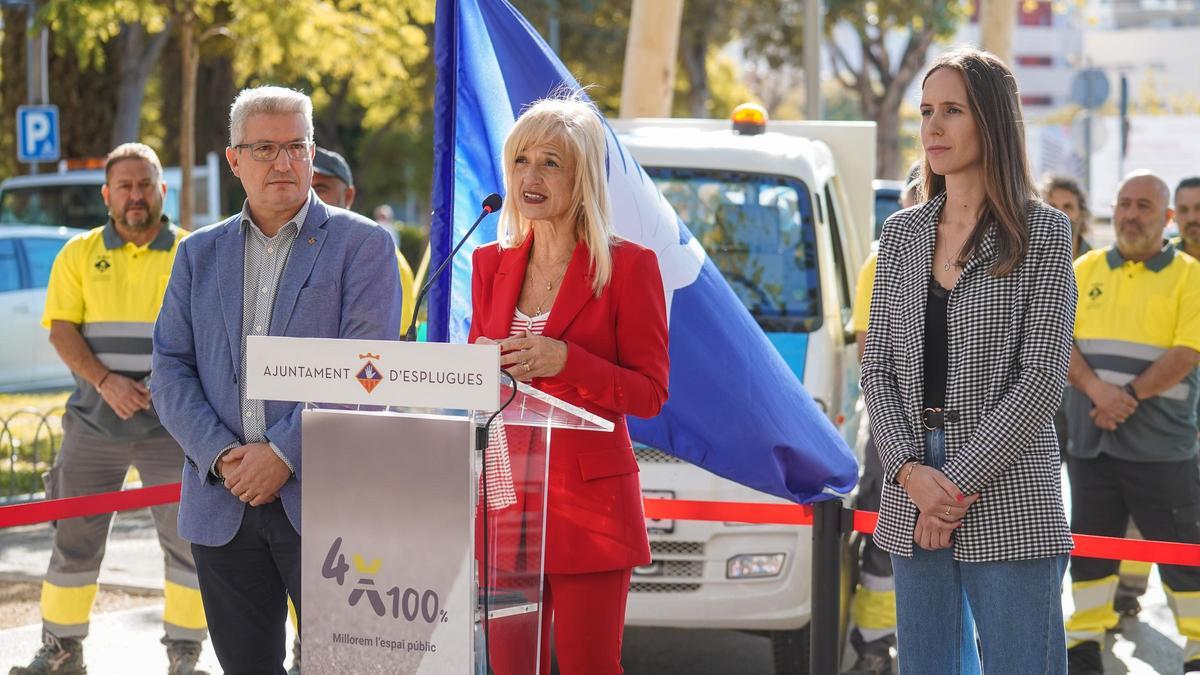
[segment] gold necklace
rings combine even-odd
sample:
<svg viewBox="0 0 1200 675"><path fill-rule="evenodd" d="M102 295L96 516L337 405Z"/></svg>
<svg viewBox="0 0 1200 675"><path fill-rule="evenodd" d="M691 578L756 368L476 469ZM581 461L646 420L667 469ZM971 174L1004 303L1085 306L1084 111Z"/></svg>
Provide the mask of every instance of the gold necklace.
<svg viewBox="0 0 1200 675"><path fill-rule="evenodd" d="M948 256L942 264L943 271L949 272L952 267L957 268L962 268L962 265L958 261L955 256ZM944 231L947 225L944 221L939 221L938 226L943 232L943 237L945 236ZM936 248L936 242L935 244L935 250Z"/></svg>
<svg viewBox="0 0 1200 675"><path fill-rule="evenodd" d="M569 261L563 265L563 268L556 279L552 281L546 280L545 290L548 292L552 290L554 286L558 284L565 277L565 273L569 265ZM545 280L545 276L540 269L536 269Z"/></svg>
<svg viewBox="0 0 1200 675"><path fill-rule="evenodd" d="M569 260L563 264L563 268L556 279L552 281L546 279L545 288L545 293L549 293L553 291L554 287L562 281L569 266ZM542 315L543 303L552 300L548 297L543 297L535 306L534 317ZM533 270L541 275L542 270L533 264ZM538 283L536 279L532 279L535 275L530 274L529 277L532 283Z"/></svg>

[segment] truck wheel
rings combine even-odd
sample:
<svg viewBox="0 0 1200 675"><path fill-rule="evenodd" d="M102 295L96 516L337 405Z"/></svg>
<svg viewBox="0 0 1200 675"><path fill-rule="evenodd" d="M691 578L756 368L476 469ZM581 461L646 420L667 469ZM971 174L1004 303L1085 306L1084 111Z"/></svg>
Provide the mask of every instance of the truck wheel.
<svg viewBox="0 0 1200 675"><path fill-rule="evenodd" d="M776 675L808 675L809 671L810 636L809 625L796 630L782 631L771 631L770 635L774 666Z"/></svg>

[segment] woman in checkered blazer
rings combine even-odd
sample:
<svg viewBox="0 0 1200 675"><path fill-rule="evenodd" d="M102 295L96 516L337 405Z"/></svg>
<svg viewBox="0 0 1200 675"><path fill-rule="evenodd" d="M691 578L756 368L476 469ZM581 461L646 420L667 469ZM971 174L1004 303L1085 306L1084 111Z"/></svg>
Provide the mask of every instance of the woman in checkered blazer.
<svg viewBox="0 0 1200 675"><path fill-rule="evenodd" d="M1018 90L1010 69L992 54L970 49L948 53L936 61L923 80L921 104L925 203L890 216L881 235L862 377L873 432L886 476L875 543L893 556L901 673L924 675L979 673L980 661L988 675L1029 675L1066 673L1066 654L1061 609L1062 578L1072 544L1061 498L1059 452L1051 418L1060 401L1068 367L1076 296L1069 220L1039 201L1028 171Z"/></svg>

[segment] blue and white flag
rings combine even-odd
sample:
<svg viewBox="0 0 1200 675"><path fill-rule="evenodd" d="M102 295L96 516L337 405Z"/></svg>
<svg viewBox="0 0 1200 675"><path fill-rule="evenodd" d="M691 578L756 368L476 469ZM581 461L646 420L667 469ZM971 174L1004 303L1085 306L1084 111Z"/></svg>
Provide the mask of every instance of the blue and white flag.
<svg viewBox="0 0 1200 675"><path fill-rule="evenodd" d="M632 437L751 488L793 501L811 502L847 493L857 482L857 463L839 434L815 403L648 176L608 130L608 183L617 234L656 251L667 295L671 366L668 403L653 419L628 418ZM438 0L436 18L436 71L432 253L430 269L436 269L478 215L482 199L491 192L503 190L502 148L507 132L523 108L563 87L578 91L578 84L535 30L506 0ZM471 308L471 249L496 239L495 219L488 219L478 229L430 293L428 336L430 340L462 342L468 337Z"/></svg>

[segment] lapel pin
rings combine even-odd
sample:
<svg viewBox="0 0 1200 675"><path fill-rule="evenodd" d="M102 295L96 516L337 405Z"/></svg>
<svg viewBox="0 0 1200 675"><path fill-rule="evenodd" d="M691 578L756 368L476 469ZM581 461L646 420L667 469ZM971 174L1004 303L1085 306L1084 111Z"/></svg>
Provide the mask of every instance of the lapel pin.
<svg viewBox="0 0 1200 675"><path fill-rule="evenodd" d="M314 237L310 237L306 242L310 245L314 245L317 241L318 240Z"/></svg>

